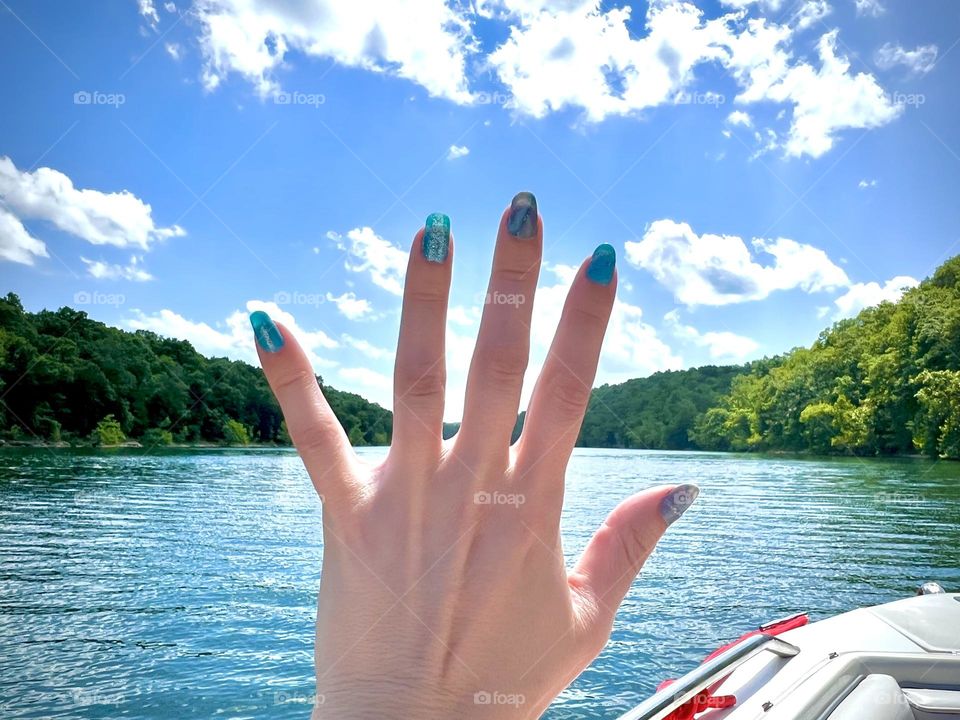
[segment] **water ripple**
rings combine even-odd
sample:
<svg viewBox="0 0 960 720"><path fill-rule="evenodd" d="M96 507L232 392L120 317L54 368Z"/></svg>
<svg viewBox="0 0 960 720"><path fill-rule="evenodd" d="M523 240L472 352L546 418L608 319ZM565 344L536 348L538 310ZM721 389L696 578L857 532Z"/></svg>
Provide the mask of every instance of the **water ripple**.
<svg viewBox="0 0 960 720"><path fill-rule="evenodd" d="M313 614L322 555L319 504L296 455L288 451L139 453L0 451L0 714L5 718L308 718L312 692ZM570 468L563 527L566 557L575 558L610 508L627 495L651 484L697 481L704 490L694 509L668 533L624 603L608 647L545 715L551 720L614 717L653 690L660 680L686 671L711 649L759 623L803 609L817 617L905 596L926 578L960 588L960 465L912 460L817 460L712 454L593 450L577 452ZM383 450L364 451L375 459Z"/></svg>

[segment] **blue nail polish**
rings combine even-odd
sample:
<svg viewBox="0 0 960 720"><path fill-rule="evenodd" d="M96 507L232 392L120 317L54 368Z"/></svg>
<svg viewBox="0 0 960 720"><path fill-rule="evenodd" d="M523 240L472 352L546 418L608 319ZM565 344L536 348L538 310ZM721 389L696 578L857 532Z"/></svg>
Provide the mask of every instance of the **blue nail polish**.
<svg viewBox="0 0 960 720"><path fill-rule="evenodd" d="M262 311L254 311L249 317L257 343L265 351L271 353L277 352L284 346L284 340L278 328L266 312Z"/></svg>
<svg viewBox="0 0 960 720"><path fill-rule="evenodd" d="M696 485L688 484L679 485L661 501L660 512L663 518L668 526L680 518L683 514L693 503L697 498L700 492L699 488Z"/></svg>
<svg viewBox="0 0 960 720"><path fill-rule="evenodd" d="M514 197L511 203L511 209L508 217L507 224L510 234L517 238L523 239L532 237L536 234L538 227L538 219L537 202L535 196L529 192L521 192Z"/></svg>
<svg viewBox="0 0 960 720"><path fill-rule="evenodd" d="M594 252L586 272L587 277L592 281L598 284L604 285L608 285L612 280L616 262L616 254L614 248L609 244L605 243L598 246Z"/></svg>
<svg viewBox="0 0 960 720"><path fill-rule="evenodd" d="M427 216L422 243L422 254L428 262L442 263L446 260L449 248L450 232L450 218L442 213L434 213Z"/></svg>

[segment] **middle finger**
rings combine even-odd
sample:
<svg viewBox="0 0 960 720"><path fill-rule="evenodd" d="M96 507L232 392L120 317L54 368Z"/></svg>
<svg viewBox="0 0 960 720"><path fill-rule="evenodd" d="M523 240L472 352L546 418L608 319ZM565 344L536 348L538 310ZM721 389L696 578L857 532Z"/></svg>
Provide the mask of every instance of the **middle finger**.
<svg viewBox="0 0 960 720"><path fill-rule="evenodd" d="M510 437L516 421L521 390L529 353L530 324L534 295L539 275L542 247L542 228L535 198L530 192L517 194L501 218L491 274L477 341L468 376L463 419L455 444L457 453L474 457L497 457L505 467L509 456Z"/></svg>

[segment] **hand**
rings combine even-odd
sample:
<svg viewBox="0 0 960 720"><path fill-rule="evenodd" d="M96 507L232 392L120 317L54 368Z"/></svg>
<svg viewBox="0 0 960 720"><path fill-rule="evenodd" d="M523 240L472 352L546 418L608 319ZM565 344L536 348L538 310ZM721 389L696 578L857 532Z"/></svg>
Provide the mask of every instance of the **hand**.
<svg viewBox="0 0 960 720"><path fill-rule="evenodd" d="M605 646L618 605L664 531L697 497L692 485L649 489L626 500L609 515L572 571L565 568L559 530L565 471L584 415L616 289L615 252L603 244L581 266L569 292L558 329L533 394L520 440L510 446L529 349L529 328L541 257L542 227L533 195L521 192L500 219L488 299L512 295L522 300L516 304L486 303L469 373L462 426L453 440L442 441L445 377L444 336L454 247L448 217L434 213L415 237L408 264L395 369L393 441L385 461L373 468L359 460L323 396L308 359L290 332L260 311L251 316L263 368L283 410L292 439L323 502L324 557L316 626L317 718L443 718L536 718Z"/></svg>

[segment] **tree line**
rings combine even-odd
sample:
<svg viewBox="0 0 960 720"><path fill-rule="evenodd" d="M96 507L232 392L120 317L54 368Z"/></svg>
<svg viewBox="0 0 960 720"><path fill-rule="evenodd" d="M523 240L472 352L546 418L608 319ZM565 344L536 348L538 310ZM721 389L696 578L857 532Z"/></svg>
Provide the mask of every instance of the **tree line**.
<svg viewBox="0 0 960 720"><path fill-rule="evenodd" d="M279 407L260 368L240 361L203 357L189 342L162 337L150 331L127 332L90 319L84 312L65 307L55 311L25 312L18 297L11 293L0 299L0 436L9 441L44 441L114 445L130 439L149 445L208 443L246 444L250 442L282 444L290 443ZM388 444L392 429L392 413L357 395L326 386L318 375L319 383L353 444Z"/></svg>
<svg viewBox="0 0 960 720"><path fill-rule="evenodd" d="M667 372L594 389L578 440L578 446L627 448L805 452L880 455L916 453L960 459L960 255L945 263L929 278L894 303L885 302L823 331L813 346L740 366L711 366ZM208 442L234 444L261 443L290 444L282 415L260 369L240 361L203 357L188 342L161 337L149 331L127 332L90 319L85 313L64 307L56 311L25 312L17 295L0 298L0 439L61 441L113 445L130 438L151 445ZM358 395L329 387L317 376L324 393L353 445L388 445L392 431L392 413ZM458 424L446 423L443 436L452 436ZM520 435L524 416L520 414L513 437Z"/></svg>
<svg viewBox="0 0 960 720"><path fill-rule="evenodd" d="M749 372L734 377L730 389L717 404L697 418L690 433L691 442L700 448L724 450L776 450L875 455L918 453L960 459L960 255L945 263L916 288L908 290L897 303L884 302L825 330L811 347L796 349L783 356L755 363Z"/></svg>

